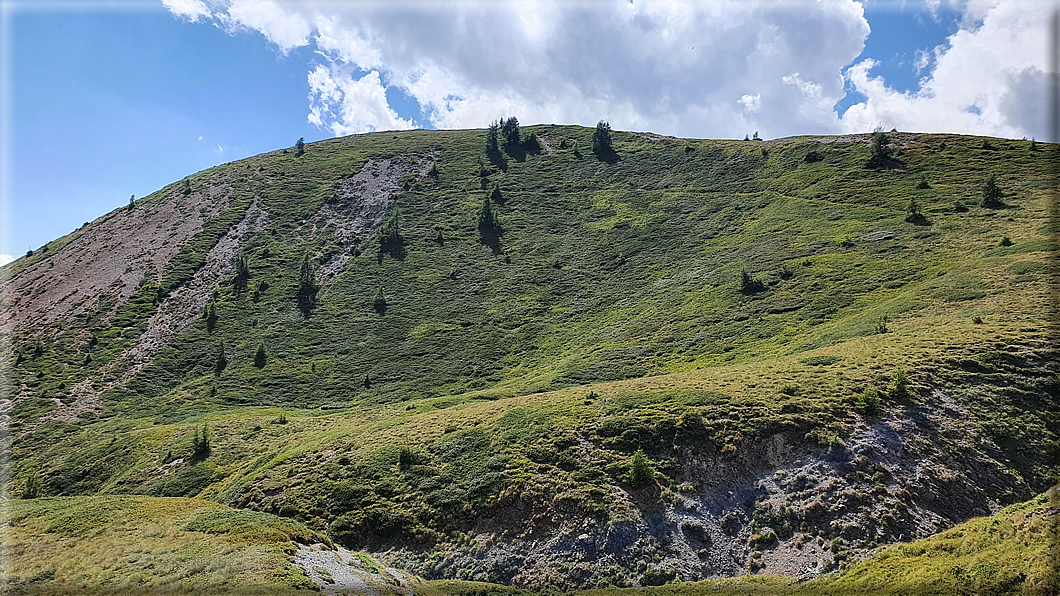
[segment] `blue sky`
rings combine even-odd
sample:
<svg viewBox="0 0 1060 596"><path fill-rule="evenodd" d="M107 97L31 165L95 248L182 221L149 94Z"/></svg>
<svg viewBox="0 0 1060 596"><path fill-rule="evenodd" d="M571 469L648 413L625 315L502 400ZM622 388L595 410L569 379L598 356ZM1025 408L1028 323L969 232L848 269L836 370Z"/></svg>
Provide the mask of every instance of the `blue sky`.
<svg viewBox="0 0 1060 596"><path fill-rule="evenodd" d="M759 4L622 2L452 3L428 9L421 3L325 3L316 9L283 0L163 0L155 2L3 2L3 216L0 253L19 256L115 208L198 170L295 143L360 132L405 128L473 128L510 113L524 123L553 122L592 125L602 117L618 128L694 137L737 138L757 130L763 137L870 130L875 127L1015 136L1045 136L1033 89L1044 68L1044 32L1010 35L1044 19L1025 15L1028 3L966 2L905 3L839 0ZM990 46L995 61L984 59L983 46ZM1040 12L1052 4L1031 3Z"/></svg>

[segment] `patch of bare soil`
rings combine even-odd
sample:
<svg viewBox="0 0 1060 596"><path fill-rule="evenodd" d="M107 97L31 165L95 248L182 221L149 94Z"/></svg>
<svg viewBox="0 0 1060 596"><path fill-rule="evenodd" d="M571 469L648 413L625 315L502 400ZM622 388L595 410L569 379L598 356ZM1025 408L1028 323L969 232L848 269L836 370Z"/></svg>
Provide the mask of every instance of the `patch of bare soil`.
<svg viewBox="0 0 1060 596"><path fill-rule="evenodd" d="M358 173L343 179L336 186L335 199L323 205L302 227L311 238L330 234L338 246L338 251L326 257L317 273L317 281L322 286L341 273L353 252L369 239L382 222L390 206L401 191L400 180L409 172L415 171L420 178L425 177L433 164L431 160L421 161L415 164L400 158L369 160ZM324 253L317 253L316 258L325 257Z"/></svg>
<svg viewBox="0 0 1060 596"><path fill-rule="evenodd" d="M205 263L188 282L172 292L159 306L148 322L147 327L135 343L106 367L100 378L108 377L110 372L121 371L120 377L102 387L96 386L90 378L71 387L70 394L74 398L70 404L63 404L49 415L49 419L74 420L80 413L97 407L99 394L106 390L123 384L136 375L167 344L170 339L184 330L200 316L213 291L224 280L234 274L234 258L240 248L249 238L267 226L268 216L255 198L242 219L225 234L206 255Z"/></svg>
<svg viewBox="0 0 1060 596"><path fill-rule="evenodd" d="M409 577L399 571L380 564L370 557L364 560L357 554L340 547L330 550L320 544L307 545L299 544L294 561L319 588L325 595L352 594L371 596L387 596L392 595L411 596L414 592Z"/></svg>
<svg viewBox="0 0 1060 596"><path fill-rule="evenodd" d="M618 489L615 511L628 511L628 520L602 524L589 520L562 520L545 533L529 531L514 539L503 539L486 523L476 533L477 544L490 546L473 550L459 543L431 550L396 549L375 555L401 568L419 569L431 561L429 579L456 578L497 581L530 588L576 589L594 585L603 577L636 585L663 578L693 580L756 573L812 578L870 554L879 546L929 536L971 517L992 514L1000 508L997 499L1029 498L1032 489L1007 465L1003 453L979 431L975 419L945 394L936 390L930 398L897 415L862 423L842 446L824 448L808 445L803 438L777 435L729 454L683 456L674 491L658 487L629 491ZM430 559L440 551L446 554L441 560Z"/></svg>
<svg viewBox="0 0 1060 596"><path fill-rule="evenodd" d="M117 210L93 225L85 228L67 244L49 256L20 271L0 284L3 306L0 315L0 333L10 333L15 327L26 324L35 327L49 325L59 318L75 315L93 307L103 298L114 300L113 312L133 295L144 278L159 279L165 267L185 243L202 230L203 223L227 207L234 195L230 187L218 181L211 181L204 192L193 192L187 195L176 191L147 206L137 205L131 210Z"/></svg>

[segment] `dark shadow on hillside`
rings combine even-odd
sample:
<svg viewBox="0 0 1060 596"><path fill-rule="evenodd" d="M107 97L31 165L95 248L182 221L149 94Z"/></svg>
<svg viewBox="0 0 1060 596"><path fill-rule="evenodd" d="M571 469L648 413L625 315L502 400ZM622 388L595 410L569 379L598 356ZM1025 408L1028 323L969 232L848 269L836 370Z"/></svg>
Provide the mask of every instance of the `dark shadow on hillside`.
<svg viewBox="0 0 1060 596"><path fill-rule="evenodd" d="M902 161L896 158L889 156L885 157L878 155L874 155L866 162L866 167L877 171L904 168L906 164Z"/></svg>
<svg viewBox="0 0 1060 596"><path fill-rule="evenodd" d="M403 237L400 236L394 239L388 239L381 242L378 253L377 260L381 264L385 254L400 261L404 260L407 254Z"/></svg>
<svg viewBox="0 0 1060 596"><path fill-rule="evenodd" d="M500 241L500 236L502 235L502 231L498 228L496 229L480 229L480 242L491 249L494 255L500 255L502 252Z"/></svg>
<svg viewBox="0 0 1060 596"><path fill-rule="evenodd" d="M487 151L487 157L490 163L498 168L503 172L506 172L508 167L508 161L506 156L501 151Z"/></svg>
<svg viewBox="0 0 1060 596"><path fill-rule="evenodd" d="M511 158L520 163L525 162L527 154L527 151L520 145L507 145L505 148L505 153Z"/></svg>
<svg viewBox="0 0 1060 596"><path fill-rule="evenodd" d="M597 159L606 163L611 164L618 162L620 159L619 155L612 149L607 149L605 150L595 151L594 154L597 158Z"/></svg>

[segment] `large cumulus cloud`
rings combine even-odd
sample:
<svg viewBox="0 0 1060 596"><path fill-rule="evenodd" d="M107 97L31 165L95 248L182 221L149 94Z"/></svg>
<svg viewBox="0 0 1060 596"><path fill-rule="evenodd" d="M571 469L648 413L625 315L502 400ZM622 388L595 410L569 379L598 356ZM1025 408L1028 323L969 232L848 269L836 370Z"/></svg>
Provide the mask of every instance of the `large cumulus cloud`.
<svg viewBox="0 0 1060 596"><path fill-rule="evenodd" d="M861 3L847 0L748 3L744 1L538 0L522 2L350 2L261 0L163 0L173 13L189 20L207 19L233 32L257 30L282 52L309 45L319 54L318 64L309 65L309 122L335 134L429 125L441 128L481 127L496 117L515 113L522 122L592 123L607 118L615 128L653 131L684 136L738 137L755 130L768 137L871 129L880 124L907 130L942 130L1015 136L1036 134L1040 123L1027 110L1040 104L1026 93L1044 78L1044 20L1017 6L978 0L964 8L969 21L940 48L923 48L924 85L915 95L896 92L872 73L873 61L855 63L870 32ZM397 89L419 104L422 114L415 122L399 117L387 100L387 89ZM840 115L834 109L849 84L868 98ZM986 41L993 44L990 68L982 68L985 52L975 49ZM1028 26L1041 30L1040 39L1023 33ZM970 76L962 71L975 63L981 68ZM1026 55L1031 48L1041 56L1036 60Z"/></svg>

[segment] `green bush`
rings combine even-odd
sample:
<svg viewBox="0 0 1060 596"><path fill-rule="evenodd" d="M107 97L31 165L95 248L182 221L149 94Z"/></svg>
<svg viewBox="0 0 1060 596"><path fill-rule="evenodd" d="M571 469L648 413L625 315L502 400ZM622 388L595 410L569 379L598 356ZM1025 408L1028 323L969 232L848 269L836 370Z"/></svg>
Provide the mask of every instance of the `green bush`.
<svg viewBox="0 0 1060 596"><path fill-rule="evenodd" d="M754 277L745 270L741 270L741 279L740 290L742 294L749 295L755 294L765 290L765 284L760 280Z"/></svg>
<svg viewBox="0 0 1060 596"><path fill-rule="evenodd" d="M855 396L853 403L853 407L855 411L863 416L872 416L878 413L881 400L878 392L873 388L867 388L862 393Z"/></svg>
<svg viewBox="0 0 1060 596"><path fill-rule="evenodd" d="M21 499L34 499L43 496L43 487L37 467L32 467L27 474L21 495Z"/></svg>

